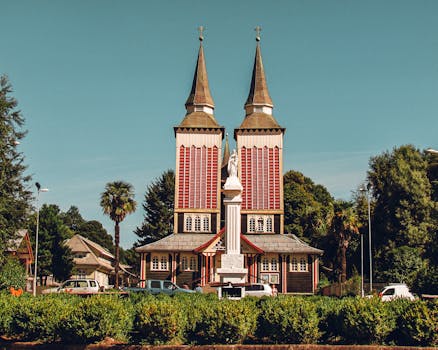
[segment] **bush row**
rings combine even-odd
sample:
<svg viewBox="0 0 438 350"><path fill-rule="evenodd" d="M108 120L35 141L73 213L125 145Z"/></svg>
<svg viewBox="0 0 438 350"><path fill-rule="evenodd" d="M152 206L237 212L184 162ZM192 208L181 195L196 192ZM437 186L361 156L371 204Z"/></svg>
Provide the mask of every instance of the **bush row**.
<svg viewBox="0 0 438 350"><path fill-rule="evenodd" d="M224 299L220 300L214 295L191 294L172 297L167 296L133 295L130 299L105 295L81 298L70 295L50 295L34 298L27 295L16 297L0 293L0 335L20 340L45 342L94 343L109 337L126 342L154 344L231 344L241 343L290 344L382 344L412 346L438 346L438 303L419 301L398 300L384 304L377 298L368 299L354 298L337 299L325 297L302 297L282 296L262 299L248 298L238 301Z"/></svg>

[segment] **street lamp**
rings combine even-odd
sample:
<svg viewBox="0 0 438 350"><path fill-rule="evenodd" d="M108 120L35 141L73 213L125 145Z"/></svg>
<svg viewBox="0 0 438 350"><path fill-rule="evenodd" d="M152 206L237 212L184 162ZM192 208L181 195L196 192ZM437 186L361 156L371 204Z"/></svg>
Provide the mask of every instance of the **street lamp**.
<svg viewBox="0 0 438 350"><path fill-rule="evenodd" d="M50 191L46 188L41 188L41 186L37 181L35 184L37 188L37 206L36 204L37 212L36 227L35 248L35 258L34 269L33 290L33 296L36 296L37 276L38 255L38 244L39 224L39 196L40 192L46 192Z"/></svg>
<svg viewBox="0 0 438 350"><path fill-rule="evenodd" d="M369 241L369 267L370 287L370 294L372 291L372 280L373 282L372 275L373 277L372 268L372 251L371 246L372 248L371 241L371 221L370 206L370 202L369 193L371 186L369 183L366 188L362 187L359 190L362 192L366 193L368 209L368 221Z"/></svg>

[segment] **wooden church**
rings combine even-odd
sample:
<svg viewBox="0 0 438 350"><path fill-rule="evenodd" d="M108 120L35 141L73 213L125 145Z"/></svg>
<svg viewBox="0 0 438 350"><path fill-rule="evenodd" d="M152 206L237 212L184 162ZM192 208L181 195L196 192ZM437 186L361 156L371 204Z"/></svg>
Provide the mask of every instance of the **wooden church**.
<svg viewBox="0 0 438 350"><path fill-rule="evenodd" d="M176 141L175 201L174 208L174 233L160 240L137 248L141 256L141 279L168 279L178 284L200 282L203 286L220 281L217 269L221 267L221 257L225 250L224 208L222 203L221 188L227 176L226 168L230 154L227 136L223 149L224 130L215 119L213 98L210 93L201 35L200 47L191 91L185 105L187 113L179 125L174 128ZM296 293L311 294L315 292L319 281L319 257L323 252L284 232L283 175L283 138L285 129L280 126L272 114L273 103L268 91L262 59L259 35L257 41L253 71L248 97L244 106L245 116L241 124L234 131L239 161L238 176L243 187L241 211L241 218L234 218L241 221L241 252L244 256L244 266L248 271L246 278L247 283L265 282L275 284L280 293Z"/></svg>

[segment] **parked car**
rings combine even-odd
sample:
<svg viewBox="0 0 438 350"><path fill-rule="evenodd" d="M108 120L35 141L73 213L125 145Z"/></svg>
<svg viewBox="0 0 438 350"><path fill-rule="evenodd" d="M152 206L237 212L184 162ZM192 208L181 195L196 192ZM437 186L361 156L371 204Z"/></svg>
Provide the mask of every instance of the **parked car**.
<svg viewBox="0 0 438 350"><path fill-rule="evenodd" d="M144 280L145 287L124 287L122 291L133 292L142 292L154 294L164 293L166 294L173 295L177 293L195 293L195 291L189 289L185 289L181 288L169 280Z"/></svg>
<svg viewBox="0 0 438 350"><path fill-rule="evenodd" d="M384 287L378 294L382 301L389 301L393 300L397 298L402 298L411 300L415 300L415 296L411 293L407 285L406 284L398 283L394 283Z"/></svg>
<svg viewBox="0 0 438 350"><path fill-rule="evenodd" d="M272 288L269 284L257 283L253 283L245 286L245 296L253 296L257 297L268 296L273 296L273 292Z"/></svg>
<svg viewBox="0 0 438 350"><path fill-rule="evenodd" d="M73 294L88 293L98 293L101 289L97 280L91 279L70 279L62 283L59 287L47 289L42 291L42 294L59 293L69 293Z"/></svg>

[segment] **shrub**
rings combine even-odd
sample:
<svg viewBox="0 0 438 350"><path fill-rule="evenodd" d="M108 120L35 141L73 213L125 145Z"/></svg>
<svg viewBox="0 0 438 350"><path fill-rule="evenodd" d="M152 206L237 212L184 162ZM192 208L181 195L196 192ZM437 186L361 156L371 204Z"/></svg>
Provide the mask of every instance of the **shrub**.
<svg viewBox="0 0 438 350"><path fill-rule="evenodd" d="M397 326L392 334L392 338L395 343L399 345L424 346L432 346L438 344L438 309L431 304L429 309L428 304L423 301L418 301L412 302L408 300L396 300L390 303L390 307L396 318L396 322Z"/></svg>
<svg viewBox="0 0 438 350"><path fill-rule="evenodd" d="M268 298L261 302L261 307L257 334L263 341L278 343L304 343L308 344L317 342L320 336L318 327L319 319L316 309L316 305L311 301L301 297L295 297L281 296L277 298Z"/></svg>
<svg viewBox="0 0 438 350"><path fill-rule="evenodd" d="M8 336L12 335L12 330L11 326L14 314L16 310L16 306L20 299L5 292L1 292L0 295L0 335Z"/></svg>
<svg viewBox="0 0 438 350"><path fill-rule="evenodd" d="M310 299L316 304L316 311L318 315L319 319L319 323L318 327L321 333L320 343L333 343L337 341L340 334L342 330L342 326L339 315L342 305L344 299L339 299L331 297L315 297Z"/></svg>
<svg viewBox="0 0 438 350"><path fill-rule="evenodd" d="M186 314L181 305L177 300L166 295L162 295L155 297L151 295L145 295L135 306L136 311L135 322L135 330L139 332L140 339L151 344L180 344L183 342L187 321Z"/></svg>
<svg viewBox="0 0 438 350"><path fill-rule="evenodd" d="M121 341L126 341L132 328L133 314L132 305L129 301L121 299L116 296L102 295L97 295L80 300L65 316L62 321L59 328L59 333L63 341L74 343L90 343L102 341L106 337L111 337Z"/></svg>
<svg viewBox="0 0 438 350"><path fill-rule="evenodd" d="M0 267L0 289L9 289L10 286L16 289L24 289L26 284L26 275L25 270L23 266L16 257L11 256L7 258L5 264Z"/></svg>
<svg viewBox="0 0 438 350"><path fill-rule="evenodd" d="M216 296L210 297L199 296L192 299L196 302L196 307L190 307L187 312L191 313L189 315L187 337L190 343L203 344L230 344L241 343L249 336L254 334L257 323L257 308L254 307L254 301L245 298L239 301L226 299L218 300Z"/></svg>
<svg viewBox="0 0 438 350"><path fill-rule="evenodd" d="M55 295L47 296L42 296L35 298L29 295L20 296L15 306L15 312L12 319L11 326L11 335L18 337L22 340L35 341L52 342L58 340L58 327L61 321L73 306L73 302L66 302L66 296Z"/></svg>
<svg viewBox="0 0 438 350"><path fill-rule="evenodd" d="M389 308L378 298L349 298L344 300L339 315L342 326L341 334L345 341L350 344L383 344L388 336L395 329L395 317L389 312Z"/></svg>

